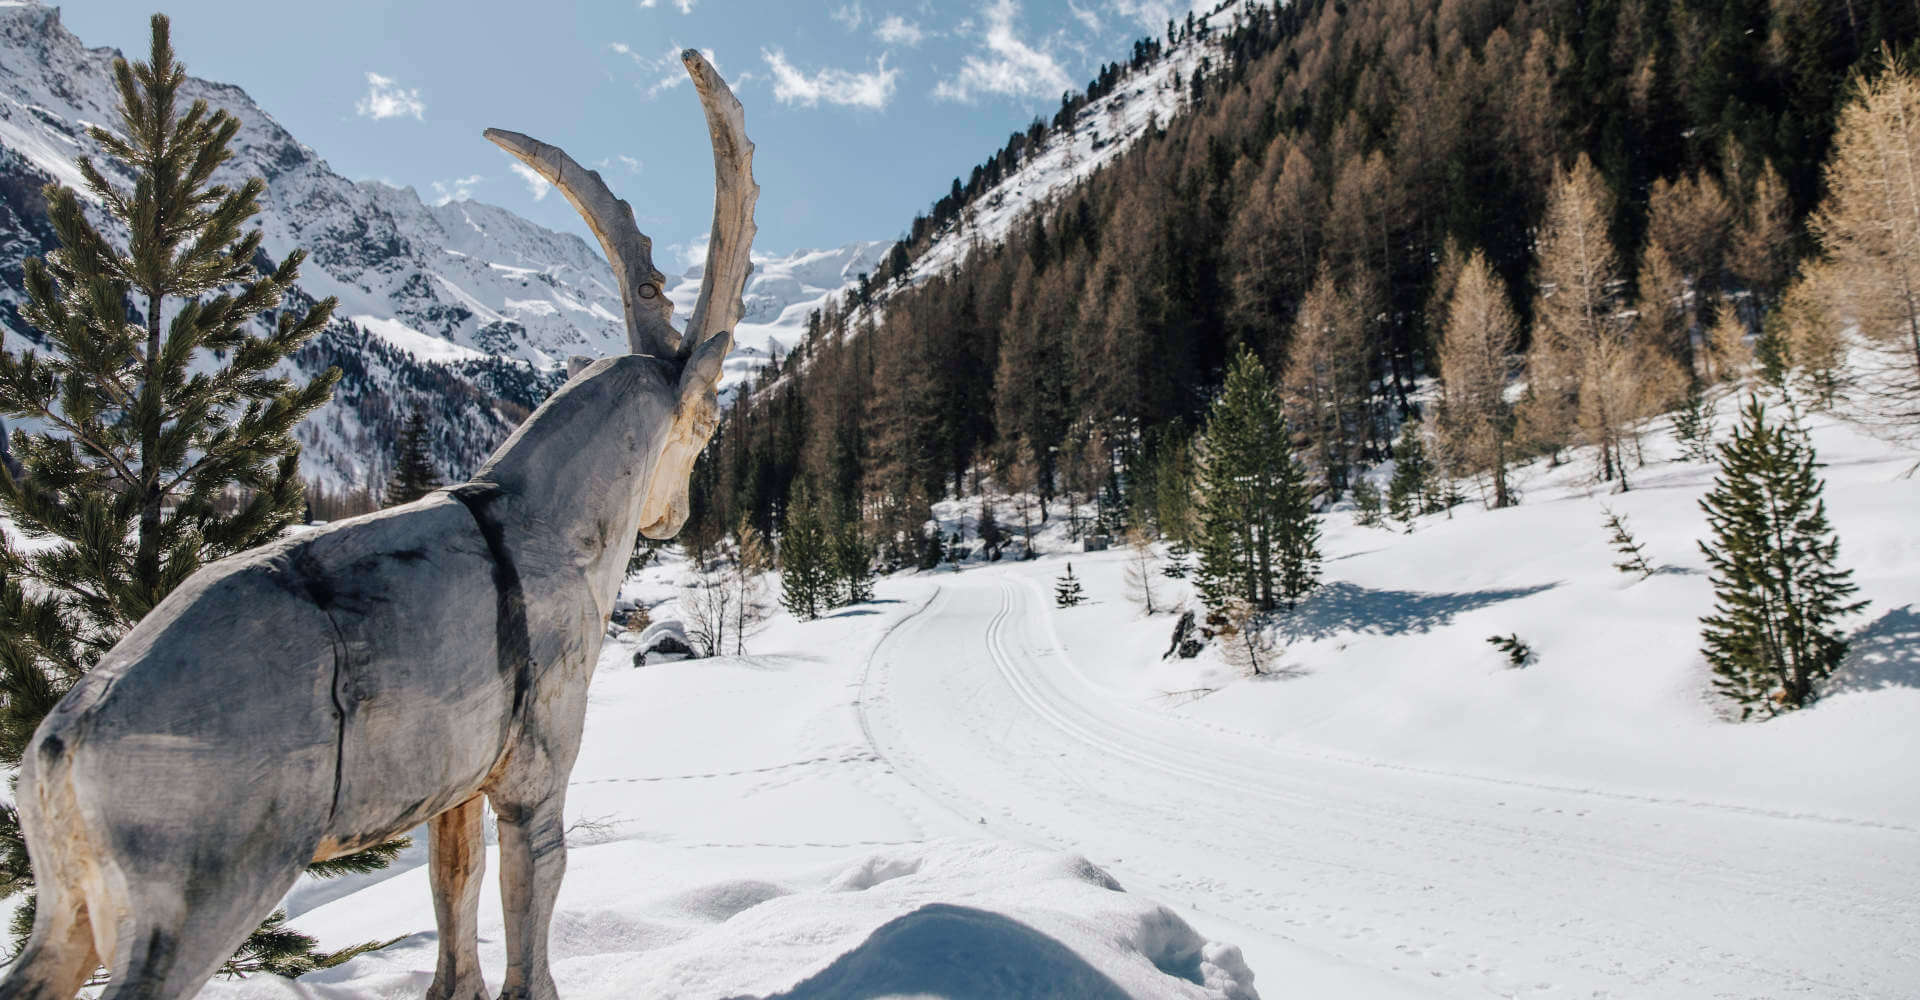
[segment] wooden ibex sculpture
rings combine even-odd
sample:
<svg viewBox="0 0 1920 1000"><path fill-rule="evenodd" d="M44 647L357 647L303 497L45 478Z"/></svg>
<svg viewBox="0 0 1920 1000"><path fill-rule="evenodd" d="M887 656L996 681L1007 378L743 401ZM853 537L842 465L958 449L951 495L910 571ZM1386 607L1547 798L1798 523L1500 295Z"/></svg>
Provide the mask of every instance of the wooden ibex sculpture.
<svg viewBox="0 0 1920 1000"><path fill-rule="evenodd" d="M501 998L555 998L548 957L548 927L565 865L562 809L605 625L637 533L668 539L686 520L689 469L718 421L715 385L741 309L757 195L741 105L704 58L682 54L705 108L717 165L716 211L702 293L683 342L669 321L673 308L629 207L562 151L511 131L485 134L559 187L603 244L622 288L632 354L592 363L538 409L465 485L216 562L193 575L132 630L58 705L39 729L21 766L18 805L40 891L31 939L0 989L2 1000L69 1000L103 961L111 970L105 1000L171 1000L195 994L314 861L353 853L426 823L440 954L429 997L469 1000L485 997L475 935L483 860L482 795L498 813L508 966Z"/></svg>

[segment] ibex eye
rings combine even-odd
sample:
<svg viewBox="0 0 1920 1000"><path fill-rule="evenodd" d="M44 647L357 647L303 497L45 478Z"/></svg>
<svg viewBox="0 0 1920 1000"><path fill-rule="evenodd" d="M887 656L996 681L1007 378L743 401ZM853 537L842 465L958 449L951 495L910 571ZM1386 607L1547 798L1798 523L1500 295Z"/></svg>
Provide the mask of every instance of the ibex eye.
<svg viewBox="0 0 1920 1000"><path fill-rule="evenodd" d="M642 299L652 299L658 296L658 290L655 285L648 283L644 283L639 286L638 293Z"/></svg>

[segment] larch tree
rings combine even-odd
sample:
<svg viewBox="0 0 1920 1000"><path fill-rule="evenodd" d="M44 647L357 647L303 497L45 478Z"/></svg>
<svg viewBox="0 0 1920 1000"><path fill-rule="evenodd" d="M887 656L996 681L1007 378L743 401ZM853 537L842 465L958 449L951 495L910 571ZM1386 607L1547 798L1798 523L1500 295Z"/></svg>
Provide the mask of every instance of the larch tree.
<svg viewBox="0 0 1920 1000"><path fill-rule="evenodd" d="M1467 260L1454 289L1439 350L1442 391L1437 422L1442 449L1449 467L1460 473L1490 475L1495 508L1504 508L1514 503L1507 479L1513 424L1512 408L1506 400L1506 388L1518 344L1519 322L1512 309L1504 287L1481 251L1475 250Z"/></svg>
<svg viewBox="0 0 1920 1000"><path fill-rule="evenodd" d="M1365 433L1367 378L1362 316L1344 288L1337 288L1330 267L1322 266L1297 312L1282 383L1283 404L1290 427L1304 436L1329 498L1336 498L1344 492Z"/></svg>
<svg viewBox="0 0 1920 1000"><path fill-rule="evenodd" d="M1762 306L1776 302L1788 284L1794 265L1793 213L1785 183L1776 171L1771 161L1766 161L1754 179L1730 238L1727 267L1735 285L1751 294Z"/></svg>
<svg viewBox="0 0 1920 1000"><path fill-rule="evenodd" d="M1604 180L1583 153L1572 170L1556 173L1536 250L1538 262L1535 326L1526 364L1530 391L1523 403L1522 422L1531 444L1557 451L1573 441L1584 355L1600 342L1619 336L1615 297L1619 282L1619 262L1607 229L1612 209ZM1611 454L1601 458L1611 471Z"/></svg>
<svg viewBox="0 0 1920 1000"><path fill-rule="evenodd" d="M1856 81L1856 94L1840 114L1830 159L1825 167L1826 197L1809 224L1827 263L1825 288L1829 309L1858 327L1865 340L1880 348L1886 363L1868 392L1880 415L1906 424L1920 419L1920 81L1904 64L1894 63L1877 76Z"/></svg>
<svg viewBox="0 0 1920 1000"><path fill-rule="evenodd" d="M112 72L120 103L114 127L92 126L88 134L111 162L104 168L83 155L76 166L94 202L128 233L124 247L92 225L75 190L54 183L45 188L48 218L60 245L44 258L25 261L23 318L40 333L45 350L0 351L0 413L33 421L42 429L12 438L21 474L0 470L0 505L35 546L30 552L0 544L0 762L17 766L39 722L82 675L173 590L205 564L275 540L304 514L295 427L330 397L339 369L300 382L278 374L284 361L325 326L336 303L326 299L301 315L279 307L298 277L302 251L263 269L262 233L244 224L257 213L265 182L214 183L214 174L230 160L240 120L197 100L183 110L177 100L187 75L173 55L168 18L154 14L147 61L114 60ZM285 913L275 913L224 967L228 975L264 970L295 976L327 962L312 939L284 927ZM0 806L0 855L8 859L4 892L31 890L31 871L12 808ZM406 844L402 840L315 868L330 875L381 868ZM16 911L15 931L23 935L32 920L32 898Z"/></svg>

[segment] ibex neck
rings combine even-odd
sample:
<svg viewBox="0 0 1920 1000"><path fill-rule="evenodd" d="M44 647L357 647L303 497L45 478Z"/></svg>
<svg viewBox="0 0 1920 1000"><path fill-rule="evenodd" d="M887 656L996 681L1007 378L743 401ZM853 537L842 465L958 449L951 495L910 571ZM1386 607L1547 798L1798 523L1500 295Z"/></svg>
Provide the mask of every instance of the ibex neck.
<svg viewBox="0 0 1920 1000"><path fill-rule="evenodd" d="M491 485L512 502L499 507L516 546L544 553L557 564L573 564L592 581L595 593L609 603L622 577L638 533L642 508L674 409L674 380L668 363L652 357L631 355L599 361L569 382L535 411L474 475L474 483Z"/></svg>

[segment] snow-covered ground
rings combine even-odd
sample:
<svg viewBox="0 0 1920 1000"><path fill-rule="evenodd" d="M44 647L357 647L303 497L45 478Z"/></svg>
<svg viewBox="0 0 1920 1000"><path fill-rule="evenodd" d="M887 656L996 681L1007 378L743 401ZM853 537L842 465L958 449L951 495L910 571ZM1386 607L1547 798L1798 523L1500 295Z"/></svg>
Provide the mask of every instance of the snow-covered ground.
<svg viewBox="0 0 1920 1000"><path fill-rule="evenodd" d="M1632 493L1606 495L1579 464L1522 470L1523 506L1425 517L1412 533L1357 527L1340 512L1326 518L1327 587L1297 614L1275 677L1238 678L1210 651L1194 661L1163 660L1174 618L1142 615L1124 592L1125 551L1072 555L1057 516L1039 540L1044 557L884 579L877 601L804 624L779 614L741 656L629 667L630 643L610 642L594 687L585 747L570 796L574 851L553 934L565 996L1240 996L1293 997L1911 997L1920 994L1920 735L1920 483L1905 475L1917 457L1817 414L1812 420L1843 555L1872 606L1848 623L1855 645L1844 670L1812 708L1764 723L1729 723L1709 693L1695 622L1712 600L1696 540L1711 466L1674 460L1663 430L1651 435ZM216 997L412 996L426 984L435 955L421 850L396 872L351 882L303 884L289 900L297 924L332 946L401 936L401 943L293 984L261 978L209 987ZM1613 570L1601 506L1625 514L1659 571L1642 581ZM636 577L626 593L668 616L678 563ZM1090 599L1077 609L1053 608L1050 585L1070 560ZM488 891L482 949L496 983L502 963L498 903ZM1516 631L1539 659L1516 671L1484 639Z"/></svg>

